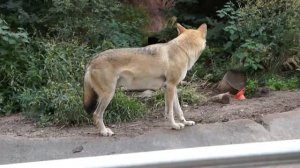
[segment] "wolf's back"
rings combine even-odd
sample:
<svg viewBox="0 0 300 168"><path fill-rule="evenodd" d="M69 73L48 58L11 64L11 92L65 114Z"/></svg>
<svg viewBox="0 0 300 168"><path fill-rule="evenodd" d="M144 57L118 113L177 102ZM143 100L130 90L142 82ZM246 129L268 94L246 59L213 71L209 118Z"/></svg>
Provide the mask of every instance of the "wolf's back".
<svg viewBox="0 0 300 168"><path fill-rule="evenodd" d="M96 110L97 102L97 95L93 88L92 89L91 83L91 79L89 71L87 70L84 77L84 108L87 113L92 113Z"/></svg>

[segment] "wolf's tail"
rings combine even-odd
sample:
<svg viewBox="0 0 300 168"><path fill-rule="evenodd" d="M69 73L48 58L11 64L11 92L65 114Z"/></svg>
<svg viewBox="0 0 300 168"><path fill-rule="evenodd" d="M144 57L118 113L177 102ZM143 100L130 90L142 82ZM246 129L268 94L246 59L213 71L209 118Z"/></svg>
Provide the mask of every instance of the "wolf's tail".
<svg viewBox="0 0 300 168"><path fill-rule="evenodd" d="M97 99L98 97L96 93L92 87L91 84L91 79L89 71L87 70L84 77L84 108L87 113L92 113L96 110L97 104Z"/></svg>

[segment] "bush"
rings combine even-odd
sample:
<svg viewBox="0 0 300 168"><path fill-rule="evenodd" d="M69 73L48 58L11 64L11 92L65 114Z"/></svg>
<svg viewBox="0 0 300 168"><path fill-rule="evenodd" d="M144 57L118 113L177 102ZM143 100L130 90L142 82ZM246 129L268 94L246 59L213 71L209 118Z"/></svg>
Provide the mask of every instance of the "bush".
<svg viewBox="0 0 300 168"><path fill-rule="evenodd" d="M227 20L224 30L227 37L227 41L224 45L224 50L228 53L232 53L231 59L231 63L229 67L237 69L242 69L249 73L254 73L262 70L271 72L278 72L283 62L289 57L295 55L299 55L299 44L300 24L298 19L300 16L299 12L300 8L300 3L296 0L287 0L289 1L275 0L270 1L264 0L257 0L253 1L242 1L242 4L238 9L233 3L229 2L223 9L218 11L218 16ZM291 36L292 32L295 36Z"/></svg>
<svg viewBox="0 0 300 168"><path fill-rule="evenodd" d="M1 18L5 18L11 26L11 30L3 19L0 20L0 43L1 61L2 65L0 71L1 75L0 88L0 114L8 114L21 111L25 115L34 119L42 125L57 124L78 124L89 121L89 116L87 116L83 110L82 99L82 82L86 64L93 54L111 48L120 47L141 46L143 42L143 34L142 30L147 22L147 17L144 11L132 7L116 1L108 0L99 0L89 1L85 0L73 1L66 0L60 1L56 0L50 1L31 1L25 2L17 0L6 0L0 3L0 14ZM143 113L133 113L142 111L142 104L133 99L122 97L120 92L116 99L123 103L121 109L120 104L116 104L114 100L108 111L121 111L121 113L110 113L109 122L121 121L127 121L142 116ZM22 27L28 31L31 37L30 43L28 35L24 29L18 29L18 27ZM131 104L131 107L126 108L127 104ZM132 116L125 116L130 112Z"/></svg>
<svg viewBox="0 0 300 168"><path fill-rule="evenodd" d="M199 80L205 78L209 75L209 80L213 82L217 82L222 78L226 71L227 63L228 65L228 61L225 56L224 58L224 53L222 48L213 47L209 47L204 50L204 51L197 62L188 73L187 75L187 79L194 79Z"/></svg>
<svg viewBox="0 0 300 168"><path fill-rule="evenodd" d="M148 20L146 13L143 10L134 8L118 1L110 0L92 0L94 1L82 0L73 1L67 0L37 1L24 2L17 0L5 0L0 6L0 14L2 13L8 22L15 26L22 26L35 35L43 38L48 37L54 38L65 41L70 41L76 39L82 43L86 43L94 48L100 47L99 49L103 50L108 48L101 48L103 42L107 42L110 43L109 47L117 47L140 46L143 41L142 31Z"/></svg>
<svg viewBox="0 0 300 168"><path fill-rule="evenodd" d="M48 41L49 42L39 42L37 46L39 50L32 58L24 75L25 79L23 88L22 86L22 92L19 91L18 102L21 106L21 110L24 114L41 122L41 124L78 124L88 120L87 116L83 110L82 99L82 80L84 72L86 60L90 57L90 49L86 46L79 46L76 42L72 43Z"/></svg>
<svg viewBox="0 0 300 168"><path fill-rule="evenodd" d="M83 107L81 95L82 95L80 84L69 83L65 82L50 82L45 86L36 90L29 88L25 90L20 94L19 99L22 109L22 113L26 116L36 120L41 126L45 126L54 124L65 125L72 125L90 121L87 115L88 114L84 112Z"/></svg>
<svg viewBox="0 0 300 168"><path fill-rule="evenodd" d="M46 20L44 21L51 24L49 27L51 33L61 39L67 39L78 38L81 42L85 42L94 47L101 47L101 44L107 42L111 43L110 47L119 47L140 46L142 43L143 37L141 32L147 22L147 18L145 12L123 4L119 1L107 0L99 0L89 1L85 0L75 1L67 1L55 0L44 19ZM100 50L108 49L104 47Z"/></svg>
<svg viewBox="0 0 300 168"><path fill-rule="evenodd" d="M259 84L257 80L255 79L248 79L247 82L246 88L246 92L245 92L247 97L251 97L250 98L254 96L259 86Z"/></svg>
<svg viewBox="0 0 300 168"><path fill-rule="evenodd" d="M23 85L24 77L23 73L27 67L29 54L26 48L26 44L30 41L27 33L23 29L19 28L17 32L13 32L4 20L0 18L0 56L1 54L0 60L1 64L0 71L1 76L0 85L0 115L6 114L10 114L12 110L13 111L19 110L16 101L16 96L21 89Z"/></svg>
<svg viewBox="0 0 300 168"><path fill-rule="evenodd" d="M178 0L176 6L176 11L173 13L179 15L178 20L193 26L199 25L204 22L208 23L209 27L207 38L207 48L199 59L198 63L194 66L193 71L188 75L194 75L201 78L208 74L213 74L212 81L219 81L226 71L231 69L245 71L247 75L256 76L265 73L271 73L280 74L282 63L289 58L295 56L300 57L300 40L300 24L299 19L300 2L296 0L255 0L251 1L239 0L226 3L223 8L216 12L217 16L211 15L205 18L200 10L194 10L200 7L199 2L194 0L188 1L184 1ZM298 72L293 71L295 75Z"/></svg>
<svg viewBox="0 0 300 168"><path fill-rule="evenodd" d="M82 101L83 89L82 82L86 63L89 58L92 51L89 47L80 45L76 42L71 43L63 42L48 41L46 42L39 42L37 46L41 49L35 56L31 63L25 76L25 83L26 87L22 88L23 90L17 98L18 102L21 106L21 110L24 115L34 119L42 126L51 124L68 125L80 124L85 122L89 122L89 117L84 111ZM127 97L123 92L117 91L116 95L113 99L107 110L106 116L108 123L111 123L125 121L130 121L143 116L146 111L144 107L145 105L133 98Z"/></svg>
<svg viewBox="0 0 300 168"><path fill-rule="evenodd" d="M119 90L117 90L115 94L113 99L109 105L105 114L105 121L109 124L120 122L133 121L138 118L142 118L147 111L146 105L136 98L127 96L123 91Z"/></svg>

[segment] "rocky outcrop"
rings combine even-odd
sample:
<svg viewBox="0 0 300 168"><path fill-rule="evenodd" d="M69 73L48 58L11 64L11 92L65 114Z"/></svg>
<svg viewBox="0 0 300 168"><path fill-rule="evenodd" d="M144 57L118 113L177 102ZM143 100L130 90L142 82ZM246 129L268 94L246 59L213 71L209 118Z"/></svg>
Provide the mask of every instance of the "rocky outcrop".
<svg viewBox="0 0 300 168"><path fill-rule="evenodd" d="M128 2L132 4L136 7L139 7L144 9L148 12L150 20L150 22L147 29L149 30L147 31L151 33L154 32L158 32L165 28L166 27L167 19L166 14L165 16L165 11L167 11L171 9L175 6L175 1L173 0L129 0Z"/></svg>

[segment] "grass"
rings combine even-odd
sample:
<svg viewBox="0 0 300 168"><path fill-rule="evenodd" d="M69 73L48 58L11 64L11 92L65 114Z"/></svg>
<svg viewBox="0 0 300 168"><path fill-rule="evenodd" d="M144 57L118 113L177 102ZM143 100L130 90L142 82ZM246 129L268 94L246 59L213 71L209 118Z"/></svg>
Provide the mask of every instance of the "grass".
<svg viewBox="0 0 300 168"><path fill-rule="evenodd" d="M287 78L289 79L285 78L277 77L273 77L267 80L267 86L272 90L296 90L300 88L300 80L295 78Z"/></svg>
<svg viewBox="0 0 300 168"><path fill-rule="evenodd" d="M202 104L207 101L207 100L206 96L198 91L197 92L197 88L198 86L194 84L189 84L187 85L181 85L177 88L179 100L181 105L198 105ZM162 90L155 91L152 97L144 99L144 103L148 105L147 106L153 110L153 109L157 109L161 108L165 106L165 101L164 90L160 89Z"/></svg>
<svg viewBox="0 0 300 168"><path fill-rule="evenodd" d="M112 101L111 102L108 107L105 114L105 121L109 124L111 124L120 122L124 122L133 121L140 118L143 118L145 114L147 111L146 105L135 97L128 96L121 90L117 90Z"/></svg>
<svg viewBox="0 0 300 168"><path fill-rule="evenodd" d="M259 80L255 78L253 79L248 79L247 81L246 92L246 96L249 97L253 97L253 96L258 88L260 87L265 86L271 90L276 91L283 91L290 90L292 91L300 89L300 79L294 76L290 77L283 77L275 75L270 75L263 79Z"/></svg>

